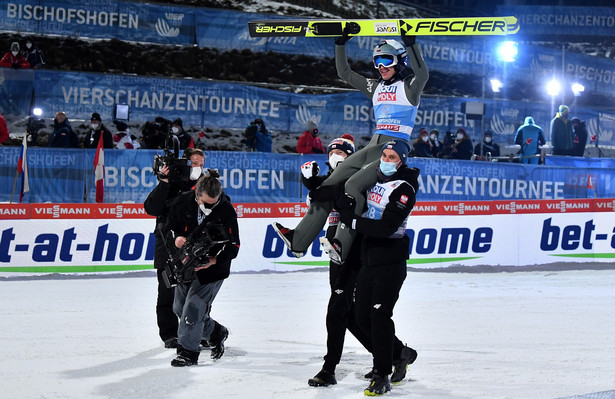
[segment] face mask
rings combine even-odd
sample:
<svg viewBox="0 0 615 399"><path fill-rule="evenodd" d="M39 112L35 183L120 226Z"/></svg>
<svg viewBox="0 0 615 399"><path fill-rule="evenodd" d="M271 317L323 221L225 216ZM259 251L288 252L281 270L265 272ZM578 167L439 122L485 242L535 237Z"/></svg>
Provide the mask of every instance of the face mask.
<svg viewBox="0 0 615 399"><path fill-rule="evenodd" d="M491 137L485 137L485 140L483 140L487 143L489 143L493 140L492 139Z"/></svg>
<svg viewBox="0 0 615 399"><path fill-rule="evenodd" d="M329 164L332 169L334 169L345 159L342 155L338 154L332 154L329 158Z"/></svg>
<svg viewBox="0 0 615 399"><path fill-rule="evenodd" d="M173 133L176 134L179 132L179 128L177 127L173 127L172 130Z"/></svg>
<svg viewBox="0 0 615 399"><path fill-rule="evenodd" d="M198 180L202 173L202 167L193 167L191 168L190 179L193 180Z"/></svg>
<svg viewBox="0 0 615 399"><path fill-rule="evenodd" d="M204 204L200 204L199 206L200 210L204 213L205 216L207 216L212 213L212 209L208 208L206 208Z"/></svg>
<svg viewBox="0 0 615 399"><path fill-rule="evenodd" d="M458 133L456 137L458 137L456 138L460 140L463 139L464 135L462 133L459 133L459 135Z"/></svg>
<svg viewBox="0 0 615 399"><path fill-rule="evenodd" d="M397 163L395 162L386 162L381 160L380 163L380 171L386 176L390 176L394 174L397 170Z"/></svg>
<svg viewBox="0 0 615 399"><path fill-rule="evenodd" d="M32 47L32 43L26 43L26 48L30 49Z"/></svg>
<svg viewBox="0 0 615 399"><path fill-rule="evenodd" d="M431 135L431 140L434 140L434 142L437 138L438 137L434 134Z"/></svg>
<svg viewBox="0 0 615 399"><path fill-rule="evenodd" d="M99 125L100 124L94 123L91 124L92 129L94 129L94 130L98 129Z"/></svg>
<svg viewBox="0 0 615 399"><path fill-rule="evenodd" d="M17 51L13 51L11 52L13 56L17 56L18 54L18 52Z"/></svg>
<svg viewBox="0 0 615 399"><path fill-rule="evenodd" d="M427 136L421 136L422 140L425 142L427 142L429 139L429 137Z"/></svg>

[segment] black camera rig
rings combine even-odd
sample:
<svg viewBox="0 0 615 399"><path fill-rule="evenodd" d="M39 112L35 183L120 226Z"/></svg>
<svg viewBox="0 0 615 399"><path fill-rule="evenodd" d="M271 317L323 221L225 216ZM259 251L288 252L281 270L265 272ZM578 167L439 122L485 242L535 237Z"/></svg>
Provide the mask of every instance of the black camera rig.
<svg viewBox="0 0 615 399"><path fill-rule="evenodd" d="M231 240L226 228L222 224L209 223L204 220L187 238L185 244L180 248L175 247L172 232L167 236L160 228L159 234L163 239L168 254L168 258L162 275L166 286L169 288L173 287L180 283L190 283L196 276L195 268L203 264L208 263L210 257L216 257L223 249L225 244L231 241Z"/></svg>
<svg viewBox="0 0 615 399"><path fill-rule="evenodd" d="M154 173L158 179L166 178L171 182L190 181L191 163L189 159L179 157L179 139L170 132L171 121L158 117L155 123L158 129L166 134L164 155L155 155L152 168ZM166 175L161 172L162 167L166 165L170 169Z"/></svg>

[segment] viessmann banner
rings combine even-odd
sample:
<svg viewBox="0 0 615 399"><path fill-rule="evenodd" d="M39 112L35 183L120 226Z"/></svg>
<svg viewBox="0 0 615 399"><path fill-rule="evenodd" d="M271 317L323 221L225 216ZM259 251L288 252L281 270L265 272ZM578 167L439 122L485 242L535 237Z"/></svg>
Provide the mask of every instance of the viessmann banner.
<svg viewBox="0 0 615 399"><path fill-rule="evenodd" d="M606 268L615 259L615 199L588 200L509 201L419 202L411 214L406 233L410 237L408 265L417 268L490 265L517 266L586 262L603 262ZM0 274L81 273L142 270L152 269L155 239L153 232L155 220L145 214L142 206L133 204L36 204L14 205L1 204L0 209ZM238 258L233 263L232 271L294 271L329 265L317 238L302 259L293 257L269 224L276 221L293 227L308 208L302 203L237 203L241 244ZM38 228L32 230L33 221Z"/></svg>
<svg viewBox="0 0 615 399"><path fill-rule="evenodd" d="M615 197L615 170L612 163L597 159L595 167L589 160L570 157L552 158L557 166L418 158L409 158L408 164L421 170L418 198L422 201L475 200L504 200L598 198ZM220 170L222 186L234 202L299 202L305 199L307 191L301 183L300 166L306 161L315 160L325 169L325 155L267 154L252 152L221 152L207 151L205 167ZM28 150L28 165L31 191L25 194L24 201L28 203L73 203L94 202L94 190L92 172L95 150L42 148L34 147ZM147 150L105 150L105 203L126 202L142 203L158 182L152 172L153 157L163 151ZM14 193L15 174L20 152L20 147L0 147L0 201L19 200L19 183Z"/></svg>

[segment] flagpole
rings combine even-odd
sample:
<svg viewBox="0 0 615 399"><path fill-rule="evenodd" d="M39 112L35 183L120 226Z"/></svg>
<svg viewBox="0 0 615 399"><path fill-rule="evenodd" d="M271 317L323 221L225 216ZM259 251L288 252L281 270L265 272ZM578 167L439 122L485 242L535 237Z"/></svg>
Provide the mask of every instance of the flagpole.
<svg viewBox="0 0 615 399"><path fill-rule="evenodd" d="M16 181L19 174L19 172L17 169L15 175L14 179L13 186L10 199L10 203L13 203L13 198L16 185Z"/></svg>
<svg viewBox="0 0 615 399"><path fill-rule="evenodd" d="M83 197L84 203L87 203L87 198L90 190L92 178L93 177L96 166L94 165L92 168L89 180L88 179L87 189L84 193L84 199Z"/></svg>

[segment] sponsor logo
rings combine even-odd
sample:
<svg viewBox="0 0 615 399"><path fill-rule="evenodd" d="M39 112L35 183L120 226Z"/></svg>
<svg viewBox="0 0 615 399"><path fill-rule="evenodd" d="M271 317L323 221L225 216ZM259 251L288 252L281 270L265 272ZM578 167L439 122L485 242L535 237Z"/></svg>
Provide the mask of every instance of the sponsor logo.
<svg viewBox="0 0 615 399"><path fill-rule="evenodd" d="M588 220L582 225L568 225L561 227L554 224L552 218L544 220L541 234L540 249L544 251L553 251L557 250L570 251L576 251L580 249L592 250L595 242L596 241L610 241L611 248L615 248L615 234L595 232L596 226L592 220ZM609 234L611 235L609 240Z"/></svg>
<svg viewBox="0 0 615 399"><path fill-rule="evenodd" d="M378 23L374 23L374 29L375 33L380 34L399 34L399 31L398 26L396 22L380 22Z"/></svg>
<svg viewBox="0 0 615 399"><path fill-rule="evenodd" d="M273 26L267 25L256 26L256 32L264 34L269 33L298 33L302 32L303 28L302 26L284 25Z"/></svg>
<svg viewBox="0 0 615 399"><path fill-rule="evenodd" d="M159 36L166 37L170 38L179 36L180 30L179 28L174 28L169 25L166 20L162 19L163 18L158 18L155 26L156 32L157 32Z"/></svg>
<svg viewBox="0 0 615 399"><path fill-rule="evenodd" d="M396 101L396 93L379 93L377 97L377 101L392 101L392 102Z"/></svg>

